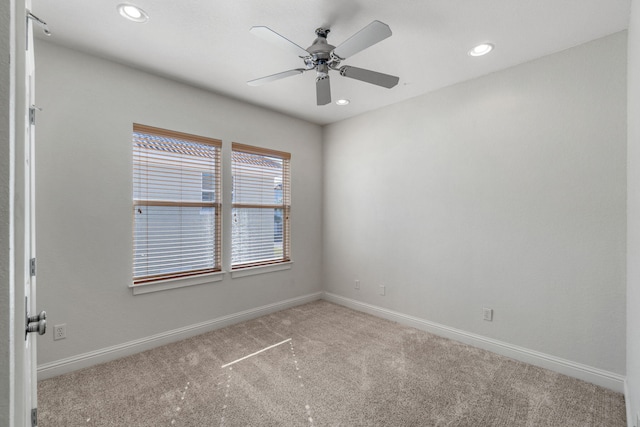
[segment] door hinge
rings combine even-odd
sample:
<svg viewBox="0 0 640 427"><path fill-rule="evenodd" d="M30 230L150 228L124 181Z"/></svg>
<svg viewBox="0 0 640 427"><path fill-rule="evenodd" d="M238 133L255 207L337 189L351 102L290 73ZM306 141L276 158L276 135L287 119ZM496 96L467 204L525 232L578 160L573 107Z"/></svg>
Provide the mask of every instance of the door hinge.
<svg viewBox="0 0 640 427"><path fill-rule="evenodd" d="M31 426L33 427L37 427L37 408L33 408L31 411Z"/></svg>
<svg viewBox="0 0 640 427"><path fill-rule="evenodd" d="M42 108L35 106L37 105L32 105L29 109L29 121L30 125L35 125L36 119L36 111L42 111Z"/></svg>
<svg viewBox="0 0 640 427"><path fill-rule="evenodd" d="M36 276L36 258L31 258L30 263L30 276Z"/></svg>
<svg viewBox="0 0 640 427"><path fill-rule="evenodd" d="M42 28L45 35L47 36L51 36L51 33L46 22L39 18L29 11L27 9L26 19L27 17L27 23L30 18L32 20Z"/></svg>

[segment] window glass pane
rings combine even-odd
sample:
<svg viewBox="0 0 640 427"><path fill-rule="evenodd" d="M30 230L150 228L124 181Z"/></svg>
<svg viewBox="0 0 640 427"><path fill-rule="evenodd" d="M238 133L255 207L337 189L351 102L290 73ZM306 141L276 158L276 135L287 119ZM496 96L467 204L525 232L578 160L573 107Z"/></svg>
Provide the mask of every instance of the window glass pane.
<svg viewBox="0 0 640 427"><path fill-rule="evenodd" d="M202 187L201 200L204 202L215 202L216 198L215 191L215 184L214 175L211 173L202 173ZM210 209L208 208L201 208L204 209Z"/></svg>
<svg viewBox="0 0 640 427"><path fill-rule="evenodd" d="M215 186L215 180L212 171L216 170L217 147L137 132L134 132L134 148L133 159L134 177L133 181L134 189L133 198L137 200L201 201L202 190L213 190Z"/></svg>
<svg viewBox="0 0 640 427"><path fill-rule="evenodd" d="M143 206L137 205L135 209L134 234L134 278L181 273L197 270L211 270L215 268L214 259L216 224L214 207L206 211L198 207L152 206Z"/></svg>
<svg viewBox="0 0 640 427"><path fill-rule="evenodd" d="M234 208L232 214L232 264L258 263L276 260L283 258L283 209L263 208Z"/></svg>
<svg viewBox="0 0 640 427"><path fill-rule="evenodd" d="M272 205L278 203L282 204L283 159L275 158L253 154L233 151L233 202L241 204L263 204ZM275 192L277 186L280 186L280 193Z"/></svg>

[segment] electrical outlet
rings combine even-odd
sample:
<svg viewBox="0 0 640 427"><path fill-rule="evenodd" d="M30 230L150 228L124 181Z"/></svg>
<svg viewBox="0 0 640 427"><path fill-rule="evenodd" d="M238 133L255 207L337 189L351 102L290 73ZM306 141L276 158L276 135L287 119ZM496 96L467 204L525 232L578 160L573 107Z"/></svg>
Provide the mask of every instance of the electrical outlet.
<svg viewBox="0 0 640 427"><path fill-rule="evenodd" d="M54 327L53 336L54 340L58 340L65 339L66 337L66 324L61 324L59 325L55 325Z"/></svg>
<svg viewBox="0 0 640 427"><path fill-rule="evenodd" d="M483 308L483 319L486 321L492 321L493 315L493 309L489 308Z"/></svg>
<svg viewBox="0 0 640 427"><path fill-rule="evenodd" d="M379 295L384 296L386 293L386 289L384 285L380 285L379 288Z"/></svg>
<svg viewBox="0 0 640 427"><path fill-rule="evenodd" d="M360 280L357 280L356 278L355 283L355 289L358 290L360 289Z"/></svg>

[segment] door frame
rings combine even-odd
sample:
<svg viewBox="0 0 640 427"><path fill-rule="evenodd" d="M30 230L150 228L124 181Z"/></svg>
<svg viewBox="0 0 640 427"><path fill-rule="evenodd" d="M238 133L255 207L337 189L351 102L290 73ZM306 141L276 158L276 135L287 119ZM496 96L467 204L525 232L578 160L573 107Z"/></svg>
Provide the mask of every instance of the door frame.
<svg viewBox="0 0 640 427"><path fill-rule="evenodd" d="M25 165L29 147L26 138L25 130L28 125L28 104L26 100L26 38L27 13L25 0L9 0L0 6L2 21L0 59L0 77L5 88L6 77L9 76L9 97L2 96L0 108L0 153L4 160L0 174L0 235L2 242L0 250L0 341L10 344L0 349L0 425L23 427L31 426L31 404L28 400L37 386L26 379L33 378L24 361L29 356L25 340L25 281L29 280L30 273L26 267L30 261L29 249L25 243L25 227L29 227L30 220L25 211L25 197L30 197L26 190ZM5 163L8 158L8 172ZM9 19L8 26L6 20L7 15Z"/></svg>
<svg viewBox="0 0 640 427"><path fill-rule="evenodd" d="M14 318L14 285L13 272L14 262L12 256L13 240L13 188L12 175L13 161L12 156L14 143L12 129L13 124L12 117L13 101L12 94L14 81L12 65L8 58L13 57L14 45L13 41L14 29L14 1L0 3L0 160L0 339L3 344L0 348L0 425L12 425L13 415L13 401L12 362L14 354L13 342Z"/></svg>

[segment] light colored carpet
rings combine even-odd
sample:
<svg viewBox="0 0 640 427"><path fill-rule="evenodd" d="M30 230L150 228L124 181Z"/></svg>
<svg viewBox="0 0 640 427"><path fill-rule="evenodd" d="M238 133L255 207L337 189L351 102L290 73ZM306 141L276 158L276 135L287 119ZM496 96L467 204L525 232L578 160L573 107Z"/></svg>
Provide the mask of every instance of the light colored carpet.
<svg viewBox="0 0 640 427"><path fill-rule="evenodd" d="M317 301L118 360L39 382L39 427L108 426L391 426L395 427L414 426L559 426L625 426L625 405L623 395L594 385L324 301ZM260 351L265 350L223 368L227 364Z"/></svg>

